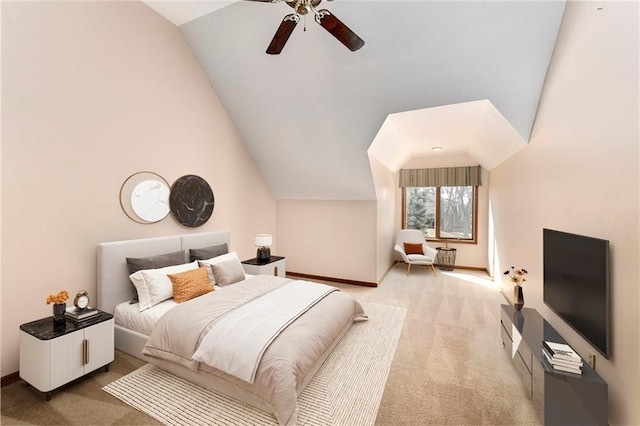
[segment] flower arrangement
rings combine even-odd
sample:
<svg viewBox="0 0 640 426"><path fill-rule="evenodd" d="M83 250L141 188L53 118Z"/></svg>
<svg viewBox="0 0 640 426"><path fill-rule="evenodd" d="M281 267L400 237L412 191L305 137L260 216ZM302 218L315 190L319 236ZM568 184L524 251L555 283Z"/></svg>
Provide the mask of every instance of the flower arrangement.
<svg viewBox="0 0 640 426"><path fill-rule="evenodd" d="M509 276L511 281L515 283L518 287L519 286L526 281L525 275L529 272L524 268L516 269L512 266L510 269L505 271L504 274Z"/></svg>
<svg viewBox="0 0 640 426"><path fill-rule="evenodd" d="M63 290L64 291L61 291L55 295L52 294L47 297L46 302L48 304L54 303L55 304L62 304L66 302L69 297L69 296L68 292Z"/></svg>

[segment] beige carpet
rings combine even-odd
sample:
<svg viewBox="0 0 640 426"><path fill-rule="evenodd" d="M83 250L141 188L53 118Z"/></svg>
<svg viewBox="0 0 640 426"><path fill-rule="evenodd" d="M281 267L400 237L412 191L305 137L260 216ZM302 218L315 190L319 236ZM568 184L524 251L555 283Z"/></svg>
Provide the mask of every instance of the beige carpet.
<svg viewBox="0 0 640 426"><path fill-rule="evenodd" d="M369 321L356 322L345 335L299 397L299 423L306 425L373 425L406 314L406 308L375 303L362 302ZM239 424L256 425L276 425L276 420L272 415L215 392L202 388L148 364L102 388L107 392L164 424L177 425L235 425Z"/></svg>
<svg viewBox="0 0 640 426"><path fill-rule="evenodd" d="M376 425L509 425L540 424L518 375L500 344L500 303L508 303L485 274L457 270L453 273L438 272L437 278L425 268L412 268L411 275L406 277L406 267L398 266L390 271L378 288L368 288L349 285L337 285L360 299L388 303L391 299L407 307L407 314L376 418ZM55 391L49 403L37 392L20 381L1 388L1 425L155 425L159 422L101 390L104 386L142 366L143 362L116 350L116 357L109 373L99 371Z"/></svg>

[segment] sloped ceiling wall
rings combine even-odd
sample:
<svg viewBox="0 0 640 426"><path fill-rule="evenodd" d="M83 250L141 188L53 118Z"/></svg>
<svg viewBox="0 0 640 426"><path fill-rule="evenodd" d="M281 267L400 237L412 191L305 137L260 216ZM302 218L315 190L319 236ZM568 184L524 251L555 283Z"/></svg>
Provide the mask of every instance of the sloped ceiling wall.
<svg viewBox="0 0 640 426"><path fill-rule="evenodd" d="M564 10L564 1L506 1L438 2L358 1L339 0L322 3L367 42L358 52L350 52L309 17L301 21L280 56L268 55L264 52L282 18L293 9L282 3L238 2L183 24L180 28L238 129L277 199L357 200L376 199L367 152L388 115L403 112L483 100L488 100L525 142L529 137L545 76ZM435 142L431 140L421 147L419 134L410 134L413 154L424 155ZM396 138L387 143L402 145L404 138ZM463 113L457 125L467 126ZM480 137L475 145L486 143L487 137ZM408 130L396 129L399 135L407 135ZM430 126L438 126L437 120L431 120Z"/></svg>

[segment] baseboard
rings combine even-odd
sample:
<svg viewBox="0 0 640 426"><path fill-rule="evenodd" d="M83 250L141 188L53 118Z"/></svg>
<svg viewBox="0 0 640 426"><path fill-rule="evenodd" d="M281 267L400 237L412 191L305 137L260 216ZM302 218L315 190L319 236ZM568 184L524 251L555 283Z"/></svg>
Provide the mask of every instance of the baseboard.
<svg viewBox="0 0 640 426"><path fill-rule="evenodd" d="M487 275L490 275L488 270L486 268L482 267L469 266L459 265L455 265L454 268L455 269L467 270L480 271L487 273ZM397 266L399 264L407 265L404 261L399 260L391 266L393 267ZM439 265L436 263L434 263L434 266L439 268Z"/></svg>
<svg viewBox="0 0 640 426"><path fill-rule="evenodd" d="M2 377L0 383L0 387L4 387L20 380L19 371L16 371L16 372L8 374L8 375Z"/></svg>
<svg viewBox="0 0 640 426"><path fill-rule="evenodd" d="M397 265L397 262L394 261L388 268L386 272L383 275L380 280L379 279L377 284L378 285L384 281L384 280L391 270L392 269Z"/></svg>
<svg viewBox="0 0 640 426"><path fill-rule="evenodd" d="M355 285L370 287L378 287L377 283L373 282L358 281L354 280L345 279L330 277L307 274L300 273L287 271L286 274L287 276L317 280Z"/></svg>

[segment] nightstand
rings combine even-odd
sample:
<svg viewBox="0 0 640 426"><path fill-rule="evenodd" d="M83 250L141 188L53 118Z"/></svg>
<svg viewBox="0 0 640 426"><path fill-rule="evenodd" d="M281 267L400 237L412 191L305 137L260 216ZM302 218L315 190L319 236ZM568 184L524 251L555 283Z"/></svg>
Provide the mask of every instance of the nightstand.
<svg viewBox="0 0 640 426"><path fill-rule="evenodd" d="M242 263L245 273L253 275L272 275L282 277L286 277L286 272L285 257L275 256L270 256L268 259L262 260L255 258L243 261Z"/></svg>
<svg viewBox="0 0 640 426"><path fill-rule="evenodd" d="M44 393L47 401L51 399L51 391L99 368L104 367L107 372L109 365L114 359L114 324L113 315L102 311L98 316L77 323L68 319L60 326L54 325L52 317L48 317L20 325L20 353L19 376L28 384L33 386L38 390Z"/></svg>

